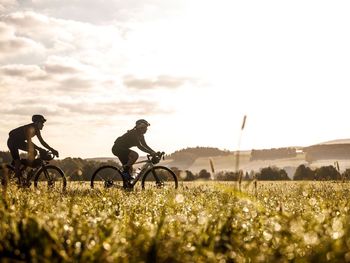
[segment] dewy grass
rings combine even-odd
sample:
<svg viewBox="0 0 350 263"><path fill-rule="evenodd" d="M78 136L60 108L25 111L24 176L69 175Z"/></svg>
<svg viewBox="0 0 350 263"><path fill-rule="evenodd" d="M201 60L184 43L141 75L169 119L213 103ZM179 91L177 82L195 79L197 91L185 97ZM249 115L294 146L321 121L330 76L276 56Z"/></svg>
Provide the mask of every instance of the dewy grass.
<svg viewBox="0 0 350 263"><path fill-rule="evenodd" d="M2 188L2 197L5 208L7 208L7 192L9 181L8 169L7 168L5 164L1 164L1 168L0 173L1 173L0 177L0 181Z"/></svg>
<svg viewBox="0 0 350 263"><path fill-rule="evenodd" d="M317 182L260 182L255 193L253 184L240 192L235 192L230 182L197 182L183 183L177 191L165 191L161 190L125 192L117 189L93 190L77 182L71 182L66 193L20 189L9 185L7 191L8 209L1 202L0 209L0 253L2 261L61 262L144 262L148 261L167 262L313 262L346 262L349 258L348 247L350 232L349 222L350 216L349 202L350 196L349 183Z"/></svg>

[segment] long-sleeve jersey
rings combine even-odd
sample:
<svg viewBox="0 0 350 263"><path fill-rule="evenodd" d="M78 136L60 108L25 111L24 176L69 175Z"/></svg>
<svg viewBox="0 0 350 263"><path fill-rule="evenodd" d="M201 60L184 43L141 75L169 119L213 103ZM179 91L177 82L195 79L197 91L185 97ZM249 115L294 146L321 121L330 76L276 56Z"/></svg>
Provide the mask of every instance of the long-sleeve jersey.
<svg viewBox="0 0 350 263"><path fill-rule="evenodd" d="M128 131L124 134L116 139L115 141L116 147L121 148L128 149L135 146L139 148L139 149L148 153L152 153L153 151L147 144L146 142L143 134L140 134L135 128L133 129Z"/></svg>

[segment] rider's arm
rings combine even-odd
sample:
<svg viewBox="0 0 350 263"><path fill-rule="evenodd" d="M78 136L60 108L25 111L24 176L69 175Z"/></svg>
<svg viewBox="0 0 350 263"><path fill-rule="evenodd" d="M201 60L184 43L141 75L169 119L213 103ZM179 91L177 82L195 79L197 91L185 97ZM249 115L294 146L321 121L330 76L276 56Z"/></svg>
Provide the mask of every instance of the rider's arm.
<svg viewBox="0 0 350 263"><path fill-rule="evenodd" d="M42 148L33 143L32 138L34 135L39 134L40 134L40 130L39 130L32 126L30 126L25 130L26 134L26 140L29 145L33 145L33 146L35 150L39 150L39 151L43 150Z"/></svg>
<svg viewBox="0 0 350 263"><path fill-rule="evenodd" d="M36 133L39 140L42 145L46 148L50 150L54 149L50 147L43 139L39 130L37 130L37 133Z"/></svg>
<svg viewBox="0 0 350 263"><path fill-rule="evenodd" d="M156 152L148 146L143 136L140 139L140 143L138 147L141 150L152 155L154 155Z"/></svg>

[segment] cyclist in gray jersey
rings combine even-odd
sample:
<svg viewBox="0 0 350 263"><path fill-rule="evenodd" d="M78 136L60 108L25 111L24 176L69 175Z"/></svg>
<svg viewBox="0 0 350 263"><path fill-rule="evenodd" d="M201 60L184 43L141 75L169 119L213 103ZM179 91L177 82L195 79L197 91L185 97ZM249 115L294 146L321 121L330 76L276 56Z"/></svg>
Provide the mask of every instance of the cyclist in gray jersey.
<svg viewBox="0 0 350 263"><path fill-rule="evenodd" d="M142 151L152 155L152 157L156 157L157 153L152 149L148 146L145 140L144 135L147 131L147 127L151 125L144 119L139 119L141 120L136 121L134 129L129 130L124 134L116 139L112 148L112 153L119 158L123 166L124 171L124 175L129 179L131 179L132 167L139 157L138 153L129 148L136 146Z"/></svg>

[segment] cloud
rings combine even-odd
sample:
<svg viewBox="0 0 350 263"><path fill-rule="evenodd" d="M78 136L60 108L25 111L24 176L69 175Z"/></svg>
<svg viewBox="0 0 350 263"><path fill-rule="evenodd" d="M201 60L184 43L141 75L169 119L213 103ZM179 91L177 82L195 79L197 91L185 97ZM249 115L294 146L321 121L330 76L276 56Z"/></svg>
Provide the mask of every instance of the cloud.
<svg viewBox="0 0 350 263"><path fill-rule="evenodd" d="M145 89L164 88L175 89L180 87L187 83L193 81L189 78L181 77L176 77L165 75L161 75L154 78L139 78L129 75L124 77L123 82L125 86L131 89L140 89L147 90Z"/></svg>
<svg viewBox="0 0 350 263"><path fill-rule="evenodd" d="M0 61L12 57L25 54L36 53L41 53L44 51L44 47L39 43L29 38L16 35L13 27L8 25L5 23L0 21Z"/></svg>
<svg viewBox="0 0 350 263"><path fill-rule="evenodd" d="M8 115L26 116L30 116L33 114L39 113L45 115L59 115L59 111L50 107L51 106L34 105L31 103L26 104L22 101L20 106L16 105L15 104L12 108L2 109L2 113ZM35 102L38 103L38 101Z"/></svg>
<svg viewBox="0 0 350 263"><path fill-rule="evenodd" d="M110 88L116 85L115 77L101 72L96 68L91 66L85 65L74 59L65 57L50 56L44 64L40 65L35 65L13 64L0 66L0 79L2 82L3 86L8 86L9 89L17 89L20 87L33 88L41 90L47 93L47 90L50 86L50 92L63 92L68 95L70 92L77 91L85 92L92 89Z"/></svg>
<svg viewBox="0 0 350 263"><path fill-rule="evenodd" d="M150 18L166 17L177 14L181 9L185 0L172 0L168 1L158 0L142 0L144 1L134 0L123 1L117 0L104 0L100 1L92 0L77 1L65 0L52 0L48 1L44 0L37 0L33 1L21 1L20 9L25 9L29 8L38 12L44 12L52 16L65 19L76 20L95 23L107 23L113 21L121 22L123 23L129 21L144 21Z"/></svg>
<svg viewBox="0 0 350 263"><path fill-rule="evenodd" d="M89 70L89 67L83 64L79 61L75 59L69 57L55 56L49 56L47 60L43 66L44 70L49 74L58 75L70 75L78 73L85 73L83 72Z"/></svg>
<svg viewBox="0 0 350 263"><path fill-rule="evenodd" d="M17 78L23 78L28 80L43 79L47 79L47 76L46 72L36 65L30 65L16 64L14 65L9 65L1 66L0 69L0 76L4 77Z"/></svg>
<svg viewBox="0 0 350 263"><path fill-rule="evenodd" d="M1 0L0 7L0 11L1 13L5 13L7 11L11 10L13 8L18 6L18 2L15 0Z"/></svg>
<svg viewBox="0 0 350 263"><path fill-rule="evenodd" d="M120 101L90 102L86 101L82 102L59 103L58 106L65 111L71 113L81 115L81 114L95 116L102 116L107 117L113 115L135 115L144 114L148 115L153 114L164 114L170 111L159 108L158 104L152 101L136 100L138 101Z"/></svg>
<svg viewBox="0 0 350 263"><path fill-rule="evenodd" d="M96 25L89 23L85 23L73 20L67 20L55 18L32 11L19 11L0 16L0 41L3 52L0 49L0 54L11 51L17 62L21 60L24 51L31 51L26 53L32 56L36 54L42 55L35 60L39 62L50 56L67 57L87 65L93 65L97 66L102 70L109 70L111 64L120 66L127 58L125 57L126 49L129 49L124 40L122 31L113 25ZM28 48L21 53L17 53L17 49L22 46ZM33 60L33 57L26 60ZM18 46L15 49L14 45ZM6 54L7 58L10 55Z"/></svg>

